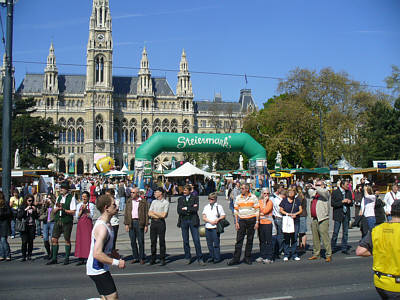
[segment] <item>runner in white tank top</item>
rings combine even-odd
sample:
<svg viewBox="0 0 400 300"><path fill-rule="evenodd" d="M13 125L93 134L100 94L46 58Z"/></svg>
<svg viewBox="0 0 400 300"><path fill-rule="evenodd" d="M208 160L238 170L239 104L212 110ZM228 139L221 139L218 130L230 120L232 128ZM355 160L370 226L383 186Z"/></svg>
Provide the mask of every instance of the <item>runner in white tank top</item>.
<svg viewBox="0 0 400 300"><path fill-rule="evenodd" d="M111 265L117 266L121 269L125 268L125 261L121 259L118 253L113 248L113 238L114 234L110 222L111 217L117 213L118 213L118 208L113 198L109 195L102 195L97 200L96 206L101 213L100 217L96 222L92 231L90 252L86 266L86 273L94 282L99 293L103 298L112 300L119 299L114 281L109 271Z"/></svg>
<svg viewBox="0 0 400 300"><path fill-rule="evenodd" d="M97 275L102 274L110 270L110 266L102 263L93 257L94 245L96 241L94 235L95 230L97 226L105 226L108 232L108 236L104 245L103 252L108 255L110 255L112 251L113 245L113 241L114 233L110 226L106 224L102 219L98 219L95 224L92 231L91 238L91 244L90 251L86 266L87 275Z"/></svg>

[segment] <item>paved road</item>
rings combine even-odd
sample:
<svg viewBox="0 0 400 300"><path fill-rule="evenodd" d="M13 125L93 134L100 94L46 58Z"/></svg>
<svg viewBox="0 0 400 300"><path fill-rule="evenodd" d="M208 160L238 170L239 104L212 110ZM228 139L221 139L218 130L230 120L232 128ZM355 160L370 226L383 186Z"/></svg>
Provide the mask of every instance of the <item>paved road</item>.
<svg viewBox="0 0 400 300"><path fill-rule="evenodd" d="M207 265L202 267L195 263L189 266L184 264L183 260L172 261L164 267L158 265L152 266L147 265L129 264L125 270L112 269L112 271L121 299L303 299L378 299L373 287L371 269L372 259L365 259L352 256L345 256L340 253L334 255L333 263L327 265L323 260L310 262L304 259L299 262L285 262L279 261L270 265L254 264L250 266L243 264L230 267L224 263ZM0 264L0 299L85 299L96 297L97 293L93 283L85 274L85 266L65 265L44 266L42 258L33 261L24 263L16 261Z"/></svg>
<svg viewBox="0 0 400 300"><path fill-rule="evenodd" d="M327 264L323 261L311 262L305 259L311 256L311 252L306 253L300 262L286 262L278 261L271 265L241 265L228 267L225 262L232 257L235 235L233 226L229 226L222 237L221 248L225 261L215 265L211 263L203 268L195 263L188 266L184 264L180 229L176 227L176 200L171 206L170 213L167 222L167 251L169 255L167 267L129 264L125 270L112 269L113 274L121 299L254 299L377 299L373 286L371 270L372 259L362 259L355 256L354 249L360 236L358 229L350 230L349 237L353 247L350 256L345 256L339 252L334 255L332 264ZM35 238L34 260L30 262L20 262L20 238L11 241L14 261L0 263L0 299L24 299L28 298L45 299L85 299L96 297L97 293L93 283L85 274L85 268L72 264L68 266L58 265L45 267L42 257L44 251L41 238ZM131 254L129 238L121 225L117 245L122 255L129 259ZM228 213L229 219L232 220L227 201L220 198L220 202ZM146 234L146 253L149 254L149 234ZM200 205L201 209L207 202L206 197L201 197ZM203 251L207 254L205 238L202 238ZM255 238L254 251L257 258L258 243ZM60 247L60 261L62 261L63 247Z"/></svg>

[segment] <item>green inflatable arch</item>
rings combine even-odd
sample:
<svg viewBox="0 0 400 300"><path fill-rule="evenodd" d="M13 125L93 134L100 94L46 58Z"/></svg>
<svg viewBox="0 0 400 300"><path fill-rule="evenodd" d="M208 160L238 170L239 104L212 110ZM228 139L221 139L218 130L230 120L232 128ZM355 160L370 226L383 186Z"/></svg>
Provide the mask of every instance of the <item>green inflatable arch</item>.
<svg viewBox="0 0 400 300"><path fill-rule="evenodd" d="M171 133L159 132L154 134L139 147L135 154L135 161L151 161L158 155L163 152L241 152L247 155L249 159L254 161L261 160L266 160L267 154L265 148L260 145L256 140L246 133L212 134L178 133Z"/></svg>

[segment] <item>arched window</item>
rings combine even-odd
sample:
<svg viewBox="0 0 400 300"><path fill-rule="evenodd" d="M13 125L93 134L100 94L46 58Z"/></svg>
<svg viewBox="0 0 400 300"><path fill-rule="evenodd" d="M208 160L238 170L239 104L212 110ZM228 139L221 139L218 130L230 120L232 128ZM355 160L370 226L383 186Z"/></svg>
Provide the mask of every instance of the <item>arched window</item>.
<svg viewBox="0 0 400 300"><path fill-rule="evenodd" d="M122 132L121 143L128 143L128 123L127 119L124 118L122 121Z"/></svg>
<svg viewBox="0 0 400 300"><path fill-rule="evenodd" d="M164 119L162 123L163 132L169 132L169 121L168 119Z"/></svg>
<svg viewBox="0 0 400 300"><path fill-rule="evenodd" d="M189 133L189 129L190 123L186 118L183 122L183 128L182 132L185 133Z"/></svg>
<svg viewBox="0 0 400 300"><path fill-rule="evenodd" d="M119 143L120 139L120 124L118 120L114 120L114 126L113 131L114 143Z"/></svg>
<svg viewBox="0 0 400 300"><path fill-rule="evenodd" d="M96 83L102 83L104 80L104 57L102 56L97 56L95 62L95 75Z"/></svg>
<svg viewBox="0 0 400 300"><path fill-rule="evenodd" d="M142 137L142 142L144 142L148 139L149 135L149 129L148 131L149 125L149 121L147 119L143 119L142 124L142 134L141 139Z"/></svg>
<svg viewBox="0 0 400 300"><path fill-rule="evenodd" d="M161 130L161 123L160 119L157 118L157 120L156 118L153 124L153 133L160 132Z"/></svg>
<svg viewBox="0 0 400 300"><path fill-rule="evenodd" d="M137 131L136 129L137 123L136 119L132 118L129 122L129 126L130 130L129 140L131 144L136 143L137 139Z"/></svg>
<svg viewBox="0 0 400 300"><path fill-rule="evenodd" d="M60 129L59 136L59 142L61 143L65 143L66 141L66 128L65 130L66 124L66 120L63 118L62 117L59 121L59 125L64 128L61 131Z"/></svg>
<svg viewBox="0 0 400 300"><path fill-rule="evenodd" d="M103 140L104 136L103 135L103 119L101 115L98 115L96 118L96 140Z"/></svg>
<svg viewBox="0 0 400 300"><path fill-rule="evenodd" d="M136 128L131 128L130 131L130 143L135 143L137 140L137 132Z"/></svg>
<svg viewBox="0 0 400 300"><path fill-rule="evenodd" d="M171 120L171 126L170 124L171 128L171 132L173 132L177 133L178 131L178 123L176 119L172 119L174 120Z"/></svg>
<svg viewBox="0 0 400 300"><path fill-rule="evenodd" d="M69 127L67 133L67 142L70 143L75 143L75 129L73 127Z"/></svg>
<svg viewBox="0 0 400 300"><path fill-rule="evenodd" d="M76 139L78 143L83 143L84 141L84 129L82 127L78 127L77 131L76 132Z"/></svg>

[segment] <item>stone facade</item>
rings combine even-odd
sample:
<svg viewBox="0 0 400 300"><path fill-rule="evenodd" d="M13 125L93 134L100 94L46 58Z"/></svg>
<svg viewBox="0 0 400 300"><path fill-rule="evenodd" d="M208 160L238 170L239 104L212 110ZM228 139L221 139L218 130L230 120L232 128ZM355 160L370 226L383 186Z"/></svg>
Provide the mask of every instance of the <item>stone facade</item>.
<svg viewBox="0 0 400 300"><path fill-rule="evenodd" d="M185 50L182 52L175 95L165 78L156 78L151 76L146 48L143 49L138 75L134 77L112 76L113 49L111 17L108 0L93 0L93 10L90 18L89 37L87 48L87 66L86 75L63 75L58 73L54 46L51 44L44 74L26 74L24 79L16 91L16 97L35 99L37 105L35 114L51 119L65 128L60 134L57 144L62 154L59 160L53 159L58 171L67 173L69 162L74 161L75 174L88 173L92 171L96 154L103 154L113 157L117 165L122 166L124 162L129 169L133 169L136 149L155 132L211 133L220 132L241 132L243 117L248 111L256 109L250 90L241 90L239 102L223 102L218 94L212 101L194 101L192 86ZM173 156L178 158L182 156L175 153L163 153L155 160L166 162Z"/></svg>

